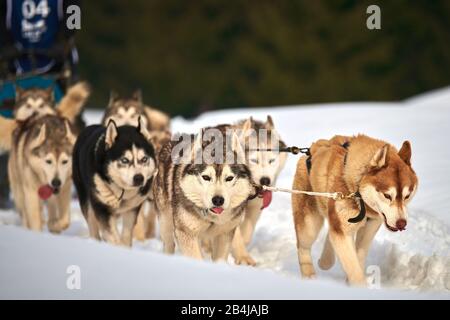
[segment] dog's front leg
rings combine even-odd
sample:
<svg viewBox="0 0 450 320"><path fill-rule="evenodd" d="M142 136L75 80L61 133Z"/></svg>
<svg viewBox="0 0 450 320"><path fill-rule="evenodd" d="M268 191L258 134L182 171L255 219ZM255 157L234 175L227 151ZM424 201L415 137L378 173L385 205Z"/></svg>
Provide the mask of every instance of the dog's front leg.
<svg viewBox="0 0 450 320"><path fill-rule="evenodd" d="M175 237L178 245L183 255L186 256L201 260L203 259L199 242L198 236L187 232L181 228L175 226Z"/></svg>
<svg viewBox="0 0 450 320"><path fill-rule="evenodd" d="M149 209L145 222L146 227L145 228L145 238L150 239L148 238L153 238L155 237L156 229L156 218L157 214L156 207L154 201L149 201Z"/></svg>
<svg viewBox="0 0 450 320"><path fill-rule="evenodd" d="M342 267L347 275L348 281L351 285L362 286L366 286L366 281L363 270L360 264L357 256L354 242L353 235L331 229L330 228L329 234L329 238L338 258L341 263Z"/></svg>
<svg viewBox="0 0 450 320"><path fill-rule="evenodd" d="M48 230L52 233L59 233L59 232L55 226L58 220L58 207L57 202L56 195L52 195L47 201L48 217L48 223L47 221Z"/></svg>
<svg viewBox="0 0 450 320"><path fill-rule="evenodd" d="M226 262L228 258L233 238L235 231L234 227L232 230L217 236L212 240L212 260L215 261L222 260Z"/></svg>
<svg viewBox="0 0 450 320"><path fill-rule="evenodd" d="M95 213L90 204L88 204L86 215L87 215L87 221L89 232L90 237L99 241L101 240L99 229L99 223L97 220Z"/></svg>
<svg viewBox="0 0 450 320"><path fill-rule="evenodd" d="M365 261L372 241L380 227L382 223L382 221L378 219L368 219L364 227L360 228L357 233L356 242L356 247L358 258L361 266L365 271Z"/></svg>
<svg viewBox="0 0 450 320"><path fill-rule="evenodd" d="M66 230L69 226L71 221L70 218L70 211L71 197L72 195L71 190L72 180L68 180L65 184L63 188L61 189L60 194L57 199L58 203L59 211L59 218L58 222L57 227L60 231Z"/></svg>
<svg viewBox="0 0 450 320"><path fill-rule="evenodd" d="M71 190L71 182L68 181L63 187L58 195L55 195L50 198L48 203L49 207L49 216L48 227L51 232L55 233L59 233L68 228L70 221L70 212ZM50 214L51 207L56 207L51 210L55 210L54 214Z"/></svg>
<svg viewBox="0 0 450 320"><path fill-rule="evenodd" d="M146 225L145 207L144 203L140 208L137 218L135 226L133 232L134 237L138 240L141 241L145 241Z"/></svg>
<svg viewBox="0 0 450 320"><path fill-rule="evenodd" d="M247 206L245 212L244 218L239 228L244 242L245 246L249 245L253 236L256 224L259 219L261 212L260 205L261 207L261 202L258 197L257 199L251 200Z"/></svg>
<svg viewBox="0 0 450 320"><path fill-rule="evenodd" d="M123 219L122 234L121 241L122 239L122 244L131 248L133 236L133 230L136 224L137 218L137 216L141 210L143 206L142 204L137 210L134 210L123 214Z"/></svg>
<svg viewBox="0 0 450 320"><path fill-rule="evenodd" d="M26 218L28 228L34 231L42 231L43 224L42 219L42 206L36 192L28 192L30 193L24 192L28 195L25 201L25 210L24 214Z"/></svg>
<svg viewBox="0 0 450 320"><path fill-rule="evenodd" d="M121 239L119 233L117 229L117 219L116 217L111 215L107 220L106 224L101 224L102 226L102 236L105 241L112 244L116 245L120 245L121 243Z"/></svg>
<svg viewBox="0 0 450 320"><path fill-rule="evenodd" d="M239 225L236 229L232 242L232 254L235 260L235 263L239 265L243 264L244 265L248 265L255 266L256 264L255 260L251 257L246 248L240 229Z"/></svg>

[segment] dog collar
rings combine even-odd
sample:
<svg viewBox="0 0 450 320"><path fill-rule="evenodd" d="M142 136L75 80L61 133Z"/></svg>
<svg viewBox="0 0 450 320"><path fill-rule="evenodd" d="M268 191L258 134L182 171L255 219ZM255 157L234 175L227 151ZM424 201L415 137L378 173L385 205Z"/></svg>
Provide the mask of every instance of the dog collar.
<svg viewBox="0 0 450 320"><path fill-rule="evenodd" d="M123 188L120 196L118 199L120 202L123 198L125 190Z"/></svg>
<svg viewBox="0 0 450 320"><path fill-rule="evenodd" d="M366 209L365 204L359 191L356 191L355 194L355 198L359 206L360 210L359 214L355 217L348 219L348 222L353 223L357 223L361 221L365 218L366 214Z"/></svg>

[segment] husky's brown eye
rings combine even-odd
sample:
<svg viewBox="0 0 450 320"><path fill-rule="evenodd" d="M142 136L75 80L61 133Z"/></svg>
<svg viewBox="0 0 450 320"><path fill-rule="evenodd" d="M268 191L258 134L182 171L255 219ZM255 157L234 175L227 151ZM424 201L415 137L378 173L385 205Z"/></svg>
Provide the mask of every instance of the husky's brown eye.
<svg viewBox="0 0 450 320"><path fill-rule="evenodd" d="M230 176L226 177L225 181L227 181L228 182L233 180L234 178L234 176Z"/></svg>
<svg viewBox="0 0 450 320"><path fill-rule="evenodd" d="M46 160L47 165L48 164L52 164L52 160Z"/></svg>
<svg viewBox="0 0 450 320"><path fill-rule="evenodd" d="M392 198L389 194L385 193L384 192L384 196L387 200L392 201Z"/></svg>
<svg viewBox="0 0 450 320"><path fill-rule="evenodd" d="M405 196L405 200L409 199L411 194L409 194Z"/></svg>
<svg viewBox="0 0 450 320"><path fill-rule="evenodd" d="M143 157L141 160L141 163L145 163L149 160L148 159L147 157Z"/></svg>
<svg viewBox="0 0 450 320"><path fill-rule="evenodd" d="M62 163L64 165L68 163L68 160L63 160Z"/></svg>
<svg viewBox="0 0 450 320"><path fill-rule="evenodd" d="M211 179L212 178L206 175L202 175L202 179L206 181L210 181Z"/></svg>
<svg viewBox="0 0 450 320"><path fill-rule="evenodd" d="M123 164L128 164L129 162L130 161L126 158L124 157L120 159L120 162Z"/></svg>
<svg viewBox="0 0 450 320"><path fill-rule="evenodd" d="M270 159L269 162L269 164L271 164L275 162L275 159Z"/></svg>

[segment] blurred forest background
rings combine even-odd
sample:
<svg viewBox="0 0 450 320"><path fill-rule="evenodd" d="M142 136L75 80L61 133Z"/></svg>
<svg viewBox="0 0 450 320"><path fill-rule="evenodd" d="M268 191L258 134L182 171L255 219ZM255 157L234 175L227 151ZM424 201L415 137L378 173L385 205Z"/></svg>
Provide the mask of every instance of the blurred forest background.
<svg viewBox="0 0 450 320"><path fill-rule="evenodd" d="M371 1L341 0L317 1L307 0L291 1L249 0L245 1L113 0L93 1L83 0L82 27L76 37L80 55L80 74L94 85L94 94L90 104L102 108L107 104L110 88L126 94L138 87L142 88L145 102L159 107L173 115L195 116L203 111L220 108L266 106L343 101L380 101L397 100L450 84L450 0L419 0ZM382 30L368 30L366 26L366 7L374 3L381 7Z"/></svg>

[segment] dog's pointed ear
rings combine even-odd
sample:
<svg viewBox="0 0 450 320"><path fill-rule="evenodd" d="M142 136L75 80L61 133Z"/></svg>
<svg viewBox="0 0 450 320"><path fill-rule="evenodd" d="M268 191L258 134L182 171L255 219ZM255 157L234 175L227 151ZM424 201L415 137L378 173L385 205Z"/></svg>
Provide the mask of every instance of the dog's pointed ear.
<svg viewBox="0 0 450 320"><path fill-rule="evenodd" d="M234 131L232 134L232 151L234 151L236 153L237 157L237 163L241 164L245 162L245 153L242 147L240 140L238 136Z"/></svg>
<svg viewBox="0 0 450 320"><path fill-rule="evenodd" d="M404 141L401 148L398 153L399 157L408 165L411 166L411 158L412 154L411 145L409 141Z"/></svg>
<svg viewBox="0 0 450 320"><path fill-rule="evenodd" d="M150 141L151 140L151 136L147 129L146 124L143 117L141 116L138 117L138 122L137 131L143 135L146 139L146 140Z"/></svg>
<svg viewBox="0 0 450 320"><path fill-rule="evenodd" d="M249 117L244 123L242 128L242 132L244 133L250 130L252 127L253 118L251 117Z"/></svg>
<svg viewBox="0 0 450 320"><path fill-rule="evenodd" d="M269 115L267 115L267 119L265 125L266 129L270 130L274 129L274 125L272 117Z"/></svg>
<svg viewBox="0 0 450 320"><path fill-rule="evenodd" d="M118 132L116 124L114 121L115 120L110 119L107 126L106 130L105 143L107 149L111 148L113 145L118 135Z"/></svg>
<svg viewBox="0 0 450 320"><path fill-rule="evenodd" d="M30 145L30 149L32 150L42 145L46 138L46 125L44 124L40 127L39 132L35 138L31 141Z"/></svg>
<svg viewBox="0 0 450 320"><path fill-rule="evenodd" d="M74 145L77 137L73 134L69 120L66 119L64 122L65 122L66 133L66 137L71 145Z"/></svg>
<svg viewBox="0 0 450 320"><path fill-rule="evenodd" d="M132 95L132 99L138 101L140 103L142 103L143 99L142 98L142 90L140 89L138 89L134 91Z"/></svg>
<svg viewBox="0 0 450 320"><path fill-rule="evenodd" d="M111 107L118 98L118 94L115 90L111 90L110 93L109 101L108 103L108 107Z"/></svg>
<svg viewBox="0 0 450 320"><path fill-rule="evenodd" d="M22 95L24 94L26 90L21 87L17 85L16 84L15 91L15 98L16 102L21 99Z"/></svg>
<svg viewBox="0 0 450 320"><path fill-rule="evenodd" d="M387 160L388 154L389 146L390 145L386 144L385 145L377 150L375 154L371 159L369 164L371 169L379 169L383 167L387 164L388 158Z"/></svg>

